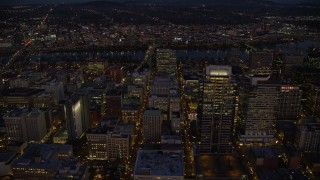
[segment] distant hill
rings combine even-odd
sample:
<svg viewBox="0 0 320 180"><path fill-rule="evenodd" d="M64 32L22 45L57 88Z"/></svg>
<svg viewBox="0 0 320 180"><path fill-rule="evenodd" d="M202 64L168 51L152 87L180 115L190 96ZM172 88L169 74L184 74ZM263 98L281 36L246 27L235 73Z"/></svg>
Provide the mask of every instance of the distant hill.
<svg viewBox="0 0 320 180"><path fill-rule="evenodd" d="M104 1L100 0L98 1L86 2L81 4L81 5L88 6L124 6L124 3L113 1Z"/></svg>
<svg viewBox="0 0 320 180"><path fill-rule="evenodd" d="M108 3L118 3L120 4L111 4L113 5L119 5L123 3L131 3L135 4L144 3L161 3L178 5L181 4L199 4L212 5L216 4L237 5L260 4L268 5L272 5L273 3L288 4L307 4L311 5L315 4L320 5L320 0L261 0L207 0L106 0L107 4L104 4L104 1L102 0L97 1L93 0L0 0L0 5L18 5L39 4L43 4L50 3L54 4L61 3L75 3L79 4L84 3L90 3L92 2L97 5L109 5ZM88 4L91 5L93 4Z"/></svg>

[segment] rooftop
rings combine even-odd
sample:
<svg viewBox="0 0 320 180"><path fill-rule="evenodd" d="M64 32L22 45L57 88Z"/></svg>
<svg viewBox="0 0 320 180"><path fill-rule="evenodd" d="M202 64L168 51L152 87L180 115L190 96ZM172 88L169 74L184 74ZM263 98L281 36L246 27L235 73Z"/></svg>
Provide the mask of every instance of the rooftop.
<svg viewBox="0 0 320 180"><path fill-rule="evenodd" d="M187 81L199 81L199 76L191 74L190 76L190 74L186 74L186 76L185 74L183 79Z"/></svg>
<svg viewBox="0 0 320 180"><path fill-rule="evenodd" d="M27 117L37 117L41 115L42 113L42 111L38 109L32 109L32 111L27 114Z"/></svg>
<svg viewBox="0 0 320 180"><path fill-rule="evenodd" d="M232 67L228 66L221 66L211 65L206 67L206 75L209 76L230 76L232 73Z"/></svg>
<svg viewBox="0 0 320 180"><path fill-rule="evenodd" d="M166 140L170 139L181 140L182 142L182 136L176 135L163 135L162 134L161 139Z"/></svg>
<svg viewBox="0 0 320 180"><path fill-rule="evenodd" d="M259 170L257 171L257 175L260 180L281 179L293 179L306 180L309 178L300 171L298 170L289 170L284 168L271 171L273 170L265 170L267 169Z"/></svg>
<svg viewBox="0 0 320 180"><path fill-rule="evenodd" d="M11 161L12 159L13 161L13 159L16 155L16 153L12 152L2 152L4 153L0 153L0 162L3 162L7 163Z"/></svg>
<svg viewBox="0 0 320 180"><path fill-rule="evenodd" d="M12 89L5 89L2 93L3 96L27 96L34 95L42 91L43 90L38 89L22 88L16 88Z"/></svg>
<svg viewBox="0 0 320 180"><path fill-rule="evenodd" d="M117 137L126 138L130 135L133 134L134 129L134 125L132 124L124 124L120 123L113 126L109 126L100 124L97 128L92 128L87 130L87 134L112 134L112 137Z"/></svg>
<svg viewBox="0 0 320 180"><path fill-rule="evenodd" d="M302 124L298 126L301 128L305 131L312 132L320 132L320 118L314 117L316 116L312 116L310 117L306 117L302 118Z"/></svg>
<svg viewBox="0 0 320 180"><path fill-rule="evenodd" d="M172 111L171 114L173 118L180 118L180 112L178 111Z"/></svg>
<svg viewBox="0 0 320 180"><path fill-rule="evenodd" d="M106 96L112 96L110 97L116 96L117 97L121 97L122 95L121 91L116 89L113 89L109 90L106 94Z"/></svg>
<svg viewBox="0 0 320 180"><path fill-rule="evenodd" d="M262 157L273 158L278 157L278 152L276 152L276 150L269 147L260 147L262 148L258 147L260 148L254 148L252 149L252 153L257 157Z"/></svg>
<svg viewBox="0 0 320 180"><path fill-rule="evenodd" d="M61 163L59 160L53 158L57 158L56 155L58 153L67 153L72 152L72 146L70 145L50 144L30 144L26 151L25 151L21 157L20 157L14 162L13 167L22 167L45 168L50 168L56 169L60 167Z"/></svg>
<svg viewBox="0 0 320 180"><path fill-rule="evenodd" d="M102 118L101 116L100 123L101 121L101 126L114 127L118 124L119 120L119 117L115 116L103 116Z"/></svg>
<svg viewBox="0 0 320 180"><path fill-rule="evenodd" d="M40 97L38 98L45 97L51 97L52 96L51 93L47 92L40 92L36 94L35 93L34 97Z"/></svg>
<svg viewBox="0 0 320 180"><path fill-rule="evenodd" d="M23 114L25 114L29 111L26 109L18 109L11 111L3 116L4 118L7 117L19 117Z"/></svg>
<svg viewBox="0 0 320 180"><path fill-rule="evenodd" d="M70 158L62 161L62 165L61 166L58 175L54 178L57 179L70 179L68 178L72 177L72 179L82 179L86 177L83 177L86 173L87 166L85 164L81 164L80 161L74 158Z"/></svg>
<svg viewBox="0 0 320 180"><path fill-rule="evenodd" d="M45 84L48 86L56 86L60 85L61 81L59 81L55 79L52 79Z"/></svg>
<svg viewBox="0 0 320 180"><path fill-rule="evenodd" d="M181 151L172 151L150 150L139 150L138 153L137 160L135 166L134 174L137 175L148 175L152 176L156 175L167 176L184 176L184 169L183 156Z"/></svg>
<svg viewBox="0 0 320 180"><path fill-rule="evenodd" d="M11 78L11 80L30 80L30 77L28 76L21 76L17 77Z"/></svg>
<svg viewBox="0 0 320 180"><path fill-rule="evenodd" d="M150 94L150 96L148 97L153 98L163 98L167 99L168 97L168 95L164 94Z"/></svg>
<svg viewBox="0 0 320 180"><path fill-rule="evenodd" d="M161 110L157 109L149 109L144 111L144 116L162 116Z"/></svg>
<svg viewBox="0 0 320 180"><path fill-rule="evenodd" d="M139 108L139 104L131 103L127 104L122 104L122 110L138 110Z"/></svg>

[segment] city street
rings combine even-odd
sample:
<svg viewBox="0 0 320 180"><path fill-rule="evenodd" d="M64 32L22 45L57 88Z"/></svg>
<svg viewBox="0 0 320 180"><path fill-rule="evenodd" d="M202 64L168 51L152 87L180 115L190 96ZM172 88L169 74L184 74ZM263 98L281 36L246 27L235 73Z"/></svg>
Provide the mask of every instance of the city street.
<svg viewBox="0 0 320 180"><path fill-rule="evenodd" d="M179 86L181 97L181 115L182 113L181 120L181 126L183 138L184 159L185 165L185 176L189 178L189 177L193 177L195 176L195 172L194 153L193 145L190 141L191 134L190 127L190 121L188 117L187 108L187 104L186 97L184 92L183 75L183 71L182 67L178 64L177 71L177 75Z"/></svg>

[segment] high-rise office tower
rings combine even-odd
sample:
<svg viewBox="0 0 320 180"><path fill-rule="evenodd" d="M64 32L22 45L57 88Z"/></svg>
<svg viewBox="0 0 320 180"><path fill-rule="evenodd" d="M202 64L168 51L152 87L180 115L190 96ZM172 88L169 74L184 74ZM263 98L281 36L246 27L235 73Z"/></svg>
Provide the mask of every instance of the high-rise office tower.
<svg viewBox="0 0 320 180"><path fill-rule="evenodd" d="M87 69L90 73L91 72L96 75L100 75L105 74L106 71L109 65L108 66L108 61L106 60L91 60L88 62Z"/></svg>
<svg viewBox="0 0 320 180"><path fill-rule="evenodd" d="M181 102L180 99L180 95L177 89L172 89L170 90L169 103L169 118L171 121L171 127L174 132L179 133L180 131L181 117L180 112L181 108L180 106Z"/></svg>
<svg viewBox="0 0 320 180"><path fill-rule="evenodd" d="M45 114L44 112L38 109L33 109L31 112L26 115L26 128L28 140L31 141L41 142L41 141L45 136L47 131L46 127L46 123Z"/></svg>
<svg viewBox="0 0 320 180"><path fill-rule="evenodd" d="M173 132L179 133L181 129L181 116L179 111L172 111L170 114L171 128Z"/></svg>
<svg viewBox="0 0 320 180"><path fill-rule="evenodd" d="M169 99L168 95L150 95L148 105L149 107L156 108L166 113L167 114L169 107Z"/></svg>
<svg viewBox="0 0 320 180"><path fill-rule="evenodd" d="M66 103L65 106L65 114L66 124L68 135L69 140L73 140L76 138L80 138L83 133L90 127L89 124L89 103L88 96L85 91L81 92L79 91L72 95Z"/></svg>
<svg viewBox="0 0 320 180"><path fill-rule="evenodd" d="M280 86L279 97L279 106L277 116L278 120L282 121L295 120L296 120L299 115L301 106L301 99L302 91L298 86L286 85L282 85Z"/></svg>
<svg viewBox="0 0 320 180"><path fill-rule="evenodd" d="M90 106L88 90L89 89L83 88L77 92L73 95L80 99L81 107L81 114L82 126L83 132L87 131L90 127Z"/></svg>
<svg viewBox="0 0 320 180"><path fill-rule="evenodd" d="M45 91L51 93L52 93L52 95L54 99L54 101L56 105L60 103L58 102L62 100L65 98L64 92L64 88L63 83L64 82L53 80L49 82L45 85Z"/></svg>
<svg viewBox="0 0 320 180"><path fill-rule="evenodd" d="M172 88L171 90L170 88L169 104L170 110L171 112L176 111L180 111L180 107L181 109L180 104L181 104L180 99L180 94L178 90L179 89Z"/></svg>
<svg viewBox="0 0 320 180"><path fill-rule="evenodd" d="M54 99L51 93L45 92L40 92L32 96L32 99L33 107L38 108L45 108L52 107L52 106L54 103Z"/></svg>
<svg viewBox="0 0 320 180"><path fill-rule="evenodd" d="M156 142L160 141L161 137L161 133L163 117L162 116L161 110L155 109L148 109L144 111L144 112L142 124L142 130L143 138L145 142Z"/></svg>
<svg viewBox="0 0 320 180"><path fill-rule="evenodd" d="M152 77L151 81L150 90L150 94L153 95L164 95L169 96L171 87L172 88L177 88L178 86L178 82L176 78L168 75L166 74L156 74L156 75Z"/></svg>
<svg viewBox="0 0 320 180"><path fill-rule="evenodd" d="M0 90L2 90L4 85L3 82L2 72L0 72Z"/></svg>
<svg viewBox="0 0 320 180"><path fill-rule="evenodd" d="M22 76L14 78L13 78L9 80L9 86L11 89L16 88L29 88L33 82L31 78L27 76L23 76L21 77Z"/></svg>
<svg viewBox="0 0 320 180"><path fill-rule="evenodd" d="M114 116L121 117L122 113L121 109L122 107L122 95L120 91L114 90L110 90L106 95L106 100L105 115L110 116Z"/></svg>
<svg viewBox="0 0 320 180"><path fill-rule="evenodd" d="M0 152L6 152L8 147L8 137L7 133L3 132L0 132Z"/></svg>
<svg viewBox="0 0 320 180"><path fill-rule="evenodd" d="M176 53L174 50L166 49L157 49L156 54L156 67L158 72L165 72L170 74L176 72L177 64L176 57Z"/></svg>
<svg viewBox="0 0 320 180"><path fill-rule="evenodd" d="M250 69L250 73L253 74L271 74L272 72L273 57L273 53L269 52L252 52L250 55L250 63L249 65Z"/></svg>
<svg viewBox="0 0 320 180"><path fill-rule="evenodd" d="M275 77L282 77L284 73L284 68L285 54L283 53L278 52L280 51L275 51L273 54L273 58L272 71L272 75Z"/></svg>
<svg viewBox="0 0 320 180"><path fill-rule="evenodd" d="M118 84L121 83L122 80L125 76L125 72L122 66L112 66L110 67L109 67L107 71L107 75L109 75L110 76L112 81Z"/></svg>
<svg viewBox="0 0 320 180"><path fill-rule="evenodd" d="M204 78L200 85L201 100L200 105L200 136L199 153L230 153L232 150L231 144L231 140L233 125L234 118L235 98L234 88L231 81L232 71L231 73L232 68L227 66L207 66Z"/></svg>
<svg viewBox="0 0 320 180"><path fill-rule="evenodd" d="M287 77L291 75L292 71L294 66L302 65L303 64L304 56L287 56L285 61L284 64L284 76Z"/></svg>
<svg viewBox="0 0 320 180"><path fill-rule="evenodd" d="M70 98L66 103L64 107L66 123L66 126L68 134L68 138L69 140L73 140L80 137L81 136L83 132L82 128L81 111L81 103L79 99L74 99Z"/></svg>
<svg viewBox="0 0 320 180"><path fill-rule="evenodd" d="M26 122L25 120L27 112L24 108L23 110L19 109L20 110L15 110L10 112L3 116L4 121L8 137L9 141L27 141L27 137Z"/></svg>
<svg viewBox="0 0 320 180"><path fill-rule="evenodd" d="M311 48L308 51L308 55L305 60L304 63L310 66L317 67L315 68L320 68L320 60L319 62L320 57L319 52L319 48L312 48L312 50L310 50Z"/></svg>
<svg viewBox="0 0 320 180"><path fill-rule="evenodd" d="M299 125L297 130L296 135L295 143L298 149L302 151L309 152L319 152L320 150L320 118L314 117L309 117L302 119L303 122Z"/></svg>
<svg viewBox="0 0 320 180"><path fill-rule="evenodd" d="M45 115L44 111L42 111L38 109L33 109L31 112L27 109L19 109L12 111L3 116L7 133L9 141L34 141L39 142L43 139L47 132Z"/></svg>
<svg viewBox="0 0 320 180"><path fill-rule="evenodd" d="M307 99L304 105L304 110L306 115L311 116L315 116L320 117L320 82L317 82L308 84L308 88L306 92L307 98Z"/></svg>
<svg viewBox="0 0 320 180"><path fill-rule="evenodd" d="M150 93L148 105L151 108L155 108L161 110L164 117L163 121L164 120L166 120L170 119L170 112L180 110L178 106L180 104L177 88L178 84L177 80L175 76L171 76L168 74L158 73L152 78L150 88ZM177 92L173 94L173 92L177 91Z"/></svg>
<svg viewBox="0 0 320 180"><path fill-rule="evenodd" d="M122 107L122 115L121 117L122 121L126 123L131 122L136 122L138 118L139 110L139 104L135 103L126 103L128 104L123 104Z"/></svg>
<svg viewBox="0 0 320 180"><path fill-rule="evenodd" d="M134 124L124 124L119 121L119 118L105 116L101 119L101 123L95 128L89 129L87 132L87 137L89 156L90 159L95 159L104 160L109 159L124 158L128 157L129 153L130 145L130 140L134 130Z"/></svg>
<svg viewBox="0 0 320 180"><path fill-rule="evenodd" d="M249 77L244 77L242 82L240 86L239 95L239 108L238 117L239 133L240 143L247 144L273 144L275 141L275 130L274 123L276 119L276 112L278 108L278 81L270 79L270 76L251 76Z"/></svg>

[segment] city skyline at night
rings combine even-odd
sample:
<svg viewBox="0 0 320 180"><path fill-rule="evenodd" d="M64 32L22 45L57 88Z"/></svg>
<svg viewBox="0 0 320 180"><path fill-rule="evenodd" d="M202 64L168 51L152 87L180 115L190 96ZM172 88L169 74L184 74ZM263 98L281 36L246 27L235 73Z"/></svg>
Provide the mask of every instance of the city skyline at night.
<svg viewBox="0 0 320 180"><path fill-rule="evenodd" d="M49 180L73 179L78 180L184 180L202 180L215 179L248 180L282 179L305 180L320 178L320 7L314 0L283 0L265 1L243 0L189 1L147 0L138 1L44 0L39 1L25 0L0 1L0 179Z"/></svg>

